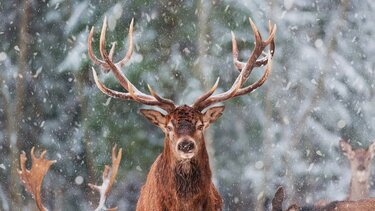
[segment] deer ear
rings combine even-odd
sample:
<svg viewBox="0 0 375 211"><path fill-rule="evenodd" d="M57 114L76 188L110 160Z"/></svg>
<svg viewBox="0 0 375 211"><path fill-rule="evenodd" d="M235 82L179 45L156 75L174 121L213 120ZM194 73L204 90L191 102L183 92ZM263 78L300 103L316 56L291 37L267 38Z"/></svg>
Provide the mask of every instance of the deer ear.
<svg viewBox="0 0 375 211"><path fill-rule="evenodd" d="M272 210L282 210L282 206L284 198L284 190L282 186L279 186L275 194L273 199L272 200Z"/></svg>
<svg viewBox="0 0 375 211"><path fill-rule="evenodd" d="M157 126L162 127L166 124L166 116L160 112L155 110L145 109L140 109L140 111L149 121Z"/></svg>
<svg viewBox="0 0 375 211"><path fill-rule="evenodd" d="M290 205L287 209L287 211L299 211L300 209L298 205L297 204L294 204Z"/></svg>
<svg viewBox="0 0 375 211"><path fill-rule="evenodd" d="M374 142L370 144L368 148L369 152L370 152L371 158L373 158L375 154L375 142Z"/></svg>
<svg viewBox="0 0 375 211"><path fill-rule="evenodd" d="M351 146L348 142L344 140L340 140L339 144L342 151L343 151L344 155L348 157L348 158L352 158L353 156L353 151Z"/></svg>
<svg viewBox="0 0 375 211"><path fill-rule="evenodd" d="M207 110L203 115L203 121L206 126L207 128L209 124L215 121L221 116L223 111L224 111L224 106L219 106L215 107L212 107Z"/></svg>

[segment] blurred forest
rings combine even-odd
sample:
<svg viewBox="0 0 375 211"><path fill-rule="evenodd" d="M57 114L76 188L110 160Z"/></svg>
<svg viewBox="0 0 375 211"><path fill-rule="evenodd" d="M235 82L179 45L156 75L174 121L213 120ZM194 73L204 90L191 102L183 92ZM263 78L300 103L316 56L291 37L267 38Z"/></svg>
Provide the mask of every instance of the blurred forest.
<svg viewBox="0 0 375 211"><path fill-rule="evenodd" d="M162 149L164 134L140 115L137 111L142 107L137 103L112 99L100 92L93 82L91 67L98 69L89 59L87 53L87 38L90 27L95 25L94 50L98 53L99 30L105 15L108 19L107 45L117 40L115 60L121 59L127 49L127 35L130 19L135 18L135 50L130 63L123 70L130 80L147 93L147 82L160 94L180 104L189 104L212 85L217 77L221 78L218 92L228 89L238 74L232 61L230 31L236 34L242 60L247 59L253 47L253 34L247 19L251 16L264 38L268 33L268 19L277 25L276 48L271 75L265 84L253 93L225 103L226 109L223 116L206 132L215 183L224 199L225 210L262 210L278 185L284 185L289 201L307 204L321 199L342 200L347 196L350 178L349 163L339 150L338 143L341 138L348 139L354 147L367 147L375 137L375 23L374 19L375 1L369 0L286 0L282 1L246 0L238 1L220 0L163 0L159 1L133 0L124 1L96 0L6 0L0 2L0 131L0 210L25 210L36 209L33 200L20 184L17 173L19 166L18 158L21 151L29 152L32 146L36 146L37 152L46 149L48 158L57 160L45 178L42 191L44 204L52 210L89 210L97 204L98 195L87 187L87 183L99 182L105 164L110 164L110 149L116 144L125 149L119 172L108 201L109 206L118 206L120 210L134 210L140 189L151 165ZM112 74L101 74L101 80L113 89L122 90ZM263 72L258 69L251 74L251 81L257 80ZM374 179L370 180L370 196L375 196Z"/></svg>

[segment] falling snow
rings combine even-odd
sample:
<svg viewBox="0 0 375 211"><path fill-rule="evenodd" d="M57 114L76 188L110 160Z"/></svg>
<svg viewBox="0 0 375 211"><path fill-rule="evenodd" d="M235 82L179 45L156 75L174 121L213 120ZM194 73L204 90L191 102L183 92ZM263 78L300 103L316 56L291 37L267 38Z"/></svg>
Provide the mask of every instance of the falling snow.
<svg viewBox="0 0 375 211"><path fill-rule="evenodd" d="M287 204L292 201L303 205L323 200L342 200L347 197L351 178L349 162L339 148L339 140L346 139L355 148L368 146L375 138L375 24L373 20L375 5L372 0L354 1L314 1L304 0L264 1L260 0L248 1L124 1L117 3L109 1L32 1L26 18L22 1L6 1L1 3L0 46L0 210L9 210L13 202L19 202L16 206L28 210L34 209L31 195L21 189L16 171L19 167L19 155L21 151L29 152L34 145L37 156L45 149L47 159L57 160L45 177L42 188L43 201L51 210L90 210L98 204L86 184L101 180L101 171L111 160L111 149L116 144L125 149L117 177L108 199L108 205L118 206L120 210L134 210L139 193L152 163L162 151L164 135L160 129L151 124L140 114L139 109L146 107L134 102L109 98L96 87L92 73L92 67L99 73L99 79L112 90L125 91L111 73L103 73L98 65L94 65L87 54L87 38L90 28L94 26L93 46L95 55L100 59L99 34L104 17L108 18L107 50L112 42L117 43L113 60L118 61L126 54L128 47L128 33L130 21L134 18L134 55L121 71L142 91L148 93L147 83L161 96L172 99L180 105L190 104L213 85L217 77L221 77L216 93L229 89L238 74L232 59L231 31L236 34L240 60L246 62L254 45L253 33L248 22L248 16L255 22L263 38L267 37L268 19L277 25L276 44L271 73L265 84L252 93L226 102L223 116L208 129L206 136L214 183L224 200L224 210L251 210L255 207L269 208L268 200L280 185L286 188ZM254 68L247 85L261 77L264 67ZM369 195L375 197L374 171L369 181ZM31 166L31 158L27 157L27 167Z"/></svg>

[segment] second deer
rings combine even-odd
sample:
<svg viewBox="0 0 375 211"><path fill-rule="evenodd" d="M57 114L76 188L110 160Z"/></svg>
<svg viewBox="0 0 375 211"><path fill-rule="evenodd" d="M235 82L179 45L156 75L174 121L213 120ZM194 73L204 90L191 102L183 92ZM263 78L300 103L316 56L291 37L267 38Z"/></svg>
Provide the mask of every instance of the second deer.
<svg viewBox="0 0 375 211"><path fill-rule="evenodd" d="M368 198L368 193L369 179L371 167L371 162L374 156L375 152L375 143L370 144L366 150L362 148L353 150L351 145L345 140L340 140L339 144L341 149L350 162L351 170L351 179L349 193L348 200L358 200Z"/></svg>

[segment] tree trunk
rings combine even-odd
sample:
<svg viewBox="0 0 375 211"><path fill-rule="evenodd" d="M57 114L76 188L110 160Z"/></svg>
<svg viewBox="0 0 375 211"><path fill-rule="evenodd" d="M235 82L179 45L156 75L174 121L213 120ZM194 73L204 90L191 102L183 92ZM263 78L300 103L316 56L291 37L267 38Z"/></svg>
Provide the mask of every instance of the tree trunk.
<svg viewBox="0 0 375 211"><path fill-rule="evenodd" d="M89 77L88 75L89 71L87 66L79 72L75 74L76 82L76 88L77 90L79 103L81 111L81 123L82 127L81 129L84 135L82 141L84 152L84 162L86 166L88 181L89 182L94 184L96 180L95 176L94 163L94 159L91 149L92 151L90 136L90 132L88 126L89 116L88 112L88 108L89 104L87 96L85 95L85 91L87 84L86 82ZM97 201L95 197L98 195L93 192L87 186L85 191L88 201Z"/></svg>
<svg viewBox="0 0 375 211"><path fill-rule="evenodd" d="M210 1L200 0L197 7L198 13L198 37L197 41L198 51L198 56L199 60L193 69L193 73L196 78L198 78L203 86L203 92L207 91L210 87L210 82L211 82L210 78L205 78L204 73L205 68L207 64L206 62L207 52L209 48L208 43L208 36L209 32L208 25L208 19L210 14L211 8ZM215 150L213 146L213 130L208 130L205 135L205 139L208 153L210 158L209 160L212 172L214 173L215 166L213 162L214 158Z"/></svg>
<svg viewBox="0 0 375 211"><path fill-rule="evenodd" d="M28 34L29 12L30 6L28 0L23 0L22 5L22 11L18 12L22 14L19 26L20 30L19 33L19 50L20 56L18 62L18 70L16 80L16 86L15 117L15 121L12 121L12 117L8 117L8 122L14 125L9 127L10 146L11 174L11 180L10 189L11 193L12 209L17 210L21 207L21 196L19 187L17 170L18 168L18 161L19 149L23 147L24 140L22 136L23 130L23 123L25 103L25 87L27 74L26 72L27 62L28 40Z"/></svg>

